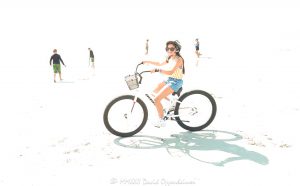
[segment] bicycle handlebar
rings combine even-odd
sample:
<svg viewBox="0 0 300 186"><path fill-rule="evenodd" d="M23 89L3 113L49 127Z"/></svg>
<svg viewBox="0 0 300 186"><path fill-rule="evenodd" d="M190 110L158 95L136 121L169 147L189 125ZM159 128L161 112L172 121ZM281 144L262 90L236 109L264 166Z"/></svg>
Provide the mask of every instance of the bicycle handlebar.
<svg viewBox="0 0 300 186"><path fill-rule="evenodd" d="M135 74L139 75L140 78L139 83L140 85L142 81L142 77L143 79L142 75L143 73L152 72L148 70L146 71L138 72L138 70L139 66L143 64L143 62L139 63L136 67Z"/></svg>

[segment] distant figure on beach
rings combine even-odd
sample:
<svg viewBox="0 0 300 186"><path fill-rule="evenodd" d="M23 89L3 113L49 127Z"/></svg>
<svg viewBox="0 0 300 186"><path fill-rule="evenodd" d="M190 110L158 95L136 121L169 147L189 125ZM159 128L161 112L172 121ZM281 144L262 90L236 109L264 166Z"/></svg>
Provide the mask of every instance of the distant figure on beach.
<svg viewBox="0 0 300 186"><path fill-rule="evenodd" d="M89 52L89 67L91 68L91 72L94 77L95 74L95 66L94 62L95 64L94 59L94 54L91 48L88 48Z"/></svg>
<svg viewBox="0 0 300 186"><path fill-rule="evenodd" d="M147 39L145 45L145 55L148 55L149 45L149 39Z"/></svg>
<svg viewBox="0 0 300 186"><path fill-rule="evenodd" d="M197 57L196 66L198 66L201 53L200 54L199 48L200 50L200 45L199 40L197 37L195 40L195 45L194 43L195 47L195 52Z"/></svg>
<svg viewBox="0 0 300 186"><path fill-rule="evenodd" d="M59 73L59 76L60 80L63 80L61 74L61 68L60 61L66 68L66 66L63 61L60 55L58 54L57 53L57 49L54 49L53 52L54 54L51 56L50 61L50 67L52 63L53 60L53 64L54 78L54 83L56 83L56 74Z"/></svg>
<svg viewBox="0 0 300 186"><path fill-rule="evenodd" d="M195 40L195 51L197 58L200 58L200 54L201 55L199 51L200 45L199 40L197 37Z"/></svg>
<svg viewBox="0 0 300 186"><path fill-rule="evenodd" d="M95 68L94 59L94 54L92 50L90 49L92 48L88 48L89 52L89 66L94 69Z"/></svg>

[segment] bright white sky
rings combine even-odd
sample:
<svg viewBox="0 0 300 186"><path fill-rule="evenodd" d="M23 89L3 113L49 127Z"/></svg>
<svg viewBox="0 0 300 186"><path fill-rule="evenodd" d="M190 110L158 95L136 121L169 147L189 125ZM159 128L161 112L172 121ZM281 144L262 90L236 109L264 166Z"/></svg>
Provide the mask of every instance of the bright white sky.
<svg viewBox="0 0 300 186"><path fill-rule="evenodd" d="M108 7L112 8L119 7L124 8L135 7L140 8L145 7L149 8L168 7L176 7L183 8L200 7L209 8L223 7L221 8L229 7L233 7L237 8L246 7L250 8L259 7L276 7L280 8L285 7L294 7L298 4L296 0L234 0L228 0L224 1L220 0L191 0L187 1L181 0L165 0L163 1L155 0L100 0L102 1L96 0L48 0L44 1L36 0L29 0L25 1L19 0L2 0L1 5L5 7L57 7L57 6L66 8L75 7L80 7L78 8L87 7Z"/></svg>
<svg viewBox="0 0 300 186"><path fill-rule="evenodd" d="M209 55L220 55L225 59L226 55L231 54L245 56L251 56L254 52L258 57L260 52L267 53L276 48L299 48L299 37L300 27L298 23L300 9L296 1L262 0L245 1L235 0L224 1L220 0L202 1L192 0L188 1L178 0L153 1L139 0L109 0L105 1L89 0L53 0L49 1L31 0L24 1L18 0L2 0L0 4L1 40L0 46L2 59L0 63L5 66L12 64L18 66L30 62L41 65L41 61L48 61L53 48L57 48L66 60L75 64L80 61L86 61L88 47L93 48L96 56L100 55L105 58L136 60L143 52L145 38L150 38L150 52L159 56L164 56L164 44L166 40L179 39L183 45L183 53L192 51L194 38L200 38L201 49ZM13 59L13 63L2 63Z"/></svg>

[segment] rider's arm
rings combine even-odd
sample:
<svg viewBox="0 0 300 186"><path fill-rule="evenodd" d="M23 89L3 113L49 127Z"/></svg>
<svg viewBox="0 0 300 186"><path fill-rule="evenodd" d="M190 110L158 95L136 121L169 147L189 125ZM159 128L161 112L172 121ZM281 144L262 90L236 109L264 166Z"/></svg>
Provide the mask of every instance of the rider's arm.
<svg viewBox="0 0 300 186"><path fill-rule="evenodd" d="M168 61L161 62L163 63L158 62L148 61L143 61L143 64L150 64L156 66L162 66L166 64L167 62Z"/></svg>
<svg viewBox="0 0 300 186"><path fill-rule="evenodd" d="M176 62L176 63L172 69L170 70L165 70L159 69L159 72L163 74L170 75L171 75L175 72L177 68L179 68L183 66L183 59L180 57L179 57Z"/></svg>

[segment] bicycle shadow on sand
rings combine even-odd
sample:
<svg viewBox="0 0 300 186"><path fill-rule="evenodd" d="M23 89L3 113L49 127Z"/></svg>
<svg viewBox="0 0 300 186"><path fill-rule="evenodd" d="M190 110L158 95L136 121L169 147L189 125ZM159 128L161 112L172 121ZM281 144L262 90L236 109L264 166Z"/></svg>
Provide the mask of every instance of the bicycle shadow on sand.
<svg viewBox="0 0 300 186"><path fill-rule="evenodd" d="M142 135L138 135L130 137L124 138L118 138L113 141L117 145L128 148L141 149L147 149L166 148L167 152L172 156L174 151L179 151L188 156L200 162L209 164L217 166L223 166L228 163L240 160L248 160L261 165L266 165L270 162L267 157L257 152L248 150L240 145L232 144L227 142L237 141L243 139L241 135L231 132L215 130L205 130L197 132L182 132L178 134L172 134L170 138L163 138L152 136ZM217 152L223 152L219 154L223 155L218 157L217 156L217 160L211 161L202 159L210 159L209 156L214 156ZM212 150L214 152L207 153Z"/></svg>

